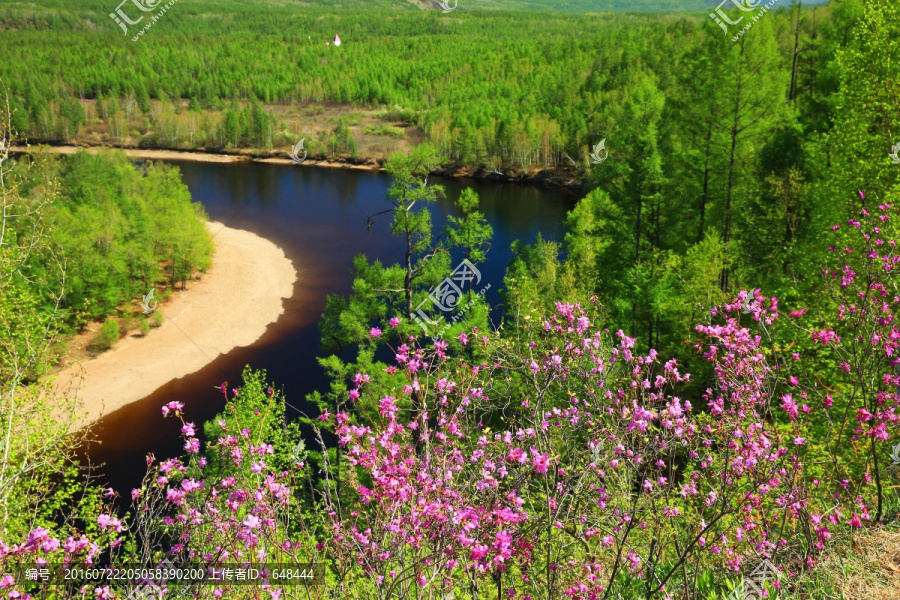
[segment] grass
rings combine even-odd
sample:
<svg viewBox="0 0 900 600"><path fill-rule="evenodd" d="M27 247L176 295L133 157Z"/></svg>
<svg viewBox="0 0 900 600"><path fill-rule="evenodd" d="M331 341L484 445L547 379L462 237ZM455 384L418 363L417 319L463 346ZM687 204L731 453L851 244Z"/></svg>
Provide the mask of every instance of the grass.
<svg viewBox="0 0 900 600"><path fill-rule="evenodd" d="M370 124L363 127L363 133L370 135L375 135L395 137L399 138L405 136L405 132L402 128L384 124Z"/></svg>
<svg viewBox="0 0 900 600"><path fill-rule="evenodd" d="M795 579L789 594L778 596L787 600L900 600L900 525L895 524L876 529L863 530L832 543L827 551L819 557L817 565Z"/></svg>

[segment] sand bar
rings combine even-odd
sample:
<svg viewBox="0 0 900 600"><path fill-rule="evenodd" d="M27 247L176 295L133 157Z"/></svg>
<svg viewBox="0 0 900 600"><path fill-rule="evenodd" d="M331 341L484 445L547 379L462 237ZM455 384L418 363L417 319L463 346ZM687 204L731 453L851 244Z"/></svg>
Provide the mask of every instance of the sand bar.
<svg viewBox="0 0 900 600"><path fill-rule="evenodd" d="M161 327L152 329L146 337L132 336L121 339L114 348L82 364L69 367L58 374L57 389L65 389L83 376L77 395L86 414L77 424L82 427L115 410L149 395L166 383L201 369L217 357L237 347L247 346L258 340L283 312L283 300L292 295L297 273L292 262L276 244L249 232L225 227L219 222L206 224L214 236L213 267L198 281L191 282L186 291L176 290L166 303L157 306L167 319Z"/></svg>
<svg viewBox="0 0 900 600"><path fill-rule="evenodd" d="M72 145L50 146L43 146L33 145L28 147L24 146L11 146L10 151L18 154L42 151L52 154L66 155L73 154L79 151L85 151L95 154L102 149L113 149L123 151L129 158L140 160L188 161L210 163L256 163L273 164L289 166L328 167L370 171L385 171L376 162L365 164L353 164L339 161L319 160L309 158L295 166L290 158L268 157L256 157L246 153L236 154L201 152L203 151L127 148L112 146L76 146Z"/></svg>

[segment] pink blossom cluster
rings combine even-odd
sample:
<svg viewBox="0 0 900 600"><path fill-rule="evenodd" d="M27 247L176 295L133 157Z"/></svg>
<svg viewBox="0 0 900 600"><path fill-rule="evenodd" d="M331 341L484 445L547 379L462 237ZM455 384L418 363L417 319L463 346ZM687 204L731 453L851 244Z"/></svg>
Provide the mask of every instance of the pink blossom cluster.
<svg viewBox="0 0 900 600"><path fill-rule="evenodd" d="M836 259L824 272L836 315L823 315L826 326L812 330L812 339L827 345L837 360L840 371L833 379L834 384L843 387L835 417L844 421L838 430L841 438L833 440L835 453L839 455L833 477L839 481L847 481L843 488L875 495L877 521L883 512L885 470L894 444L900 436L900 372L900 329L897 322L900 299L894 278L900 256L897 252L897 243L888 232L894 230L890 204L883 203L872 209L862 208L859 220L849 219L850 228L843 230L837 224L831 229L848 251L838 254L834 245L829 246ZM871 517L867 510L858 510L849 521L854 526ZM830 408L834 401L830 394L825 405Z"/></svg>
<svg viewBox="0 0 900 600"><path fill-rule="evenodd" d="M768 420L774 376L756 334L738 322L743 311L755 322L771 326L778 317L778 300L747 292L715 312L724 323L697 327L708 340L701 348L715 371L716 388L706 391L707 412L696 413L690 402L679 397L677 389L691 379L674 361L662 362L653 349L644 356L635 352L635 340L618 331L613 342L605 330L592 330L590 318L579 305L558 303L555 314L514 341L475 335L474 361L447 361L444 346L417 347L412 340L395 349L396 366L388 367L391 390L369 390L358 374L353 399L376 408L378 417L365 425L354 425L347 413L336 414L338 438L359 478L352 509L332 507L333 546L339 555L353 558L385 597L409 597L414 586L445 590L454 581L503 581L508 592L544 598L548 589L573 598L601 598L615 582L619 570L642 579L652 567L658 579L662 551L739 570L746 556L772 556L790 545L791 531L813 521L820 546L830 535L825 518L810 507L801 458L791 449L803 444L798 423L786 434ZM671 572L663 573L658 591L664 591Z"/></svg>

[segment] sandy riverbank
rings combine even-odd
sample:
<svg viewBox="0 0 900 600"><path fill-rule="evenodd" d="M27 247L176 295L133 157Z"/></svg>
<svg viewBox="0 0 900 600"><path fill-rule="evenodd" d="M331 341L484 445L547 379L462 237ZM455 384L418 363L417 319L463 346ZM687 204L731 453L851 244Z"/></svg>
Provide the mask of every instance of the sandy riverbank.
<svg viewBox="0 0 900 600"><path fill-rule="evenodd" d="M215 163L262 163L288 166L321 167L380 172L387 171L373 158L365 159L358 165L355 161L329 160L319 160L309 157L298 165L294 165L290 159L277 156L271 151L264 151L263 155L254 156L251 151L235 154L223 154L186 150L168 150L127 148L113 147L125 152L128 157L139 160L173 160ZM499 173L487 171L483 168L475 168L458 164L436 169L434 173L448 177L459 177L480 179L500 183L509 183L513 182L540 186L553 189L563 189L576 194L581 194L581 184L576 172L571 172L561 169L539 170L528 173L520 172ZM40 146L46 151L57 154L69 154L82 150L96 153L99 148L114 148L109 146ZM10 150L14 153L34 152L38 146L13 146Z"/></svg>
<svg viewBox="0 0 900 600"><path fill-rule="evenodd" d="M270 157L257 157L245 153L239 154L223 154L184 150L117 148L111 148L123 151L130 158L141 160L176 160L211 163L236 163L247 162L273 164L290 166L294 164L290 158ZM14 153L29 153L39 150L55 154L67 155L83 150L96 154L101 149L111 149L105 146L76 146L72 145L52 146L37 146L33 145L29 147L21 146L14 146L9 149ZM377 164L353 164L339 161L317 160L309 157L298 166L310 166L342 168L371 171L385 171Z"/></svg>
<svg viewBox="0 0 900 600"><path fill-rule="evenodd" d="M166 317L165 323L144 337L132 336L121 339L114 348L81 365L70 367L59 373L56 389L64 389L83 376L78 392L85 414L77 425L82 427L117 409L146 397L170 380L182 377L203 368L218 356L238 347L250 345L262 336L270 324L276 321L283 311L282 300L292 295L297 273L293 264L275 244L250 232L229 228L215 222L206 224L214 235L215 250L212 269L185 291L175 291L165 304L159 304L156 309Z"/></svg>

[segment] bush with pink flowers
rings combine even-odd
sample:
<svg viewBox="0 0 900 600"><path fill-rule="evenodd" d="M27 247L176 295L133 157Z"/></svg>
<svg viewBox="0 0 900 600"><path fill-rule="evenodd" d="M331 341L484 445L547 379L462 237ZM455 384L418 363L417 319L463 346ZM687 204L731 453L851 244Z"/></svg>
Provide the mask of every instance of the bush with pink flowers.
<svg viewBox="0 0 900 600"><path fill-rule="evenodd" d="M329 364L350 383L333 408L306 423L335 434L340 452L307 453L298 428L284 421L284 399L266 384L264 374L246 371L244 385L229 392L225 413L207 425L205 449L195 424L184 421L181 403L168 402L162 415L182 421L184 457L160 461L148 456L148 473L141 488L131 491L132 509L126 516L103 510L90 537L76 531L65 542L38 528L17 546L0 545L2 566L21 560L72 561L109 559L151 565L165 560L208 567L229 563L323 565L326 584L307 591L313 598L514 598L525 599L693 598L719 594L765 559L781 568L785 587L799 571L813 567L832 536L884 517L888 452L897 435L898 330L893 316L900 299L893 291L894 242L884 234L888 205L849 224L864 250L847 252L824 272L838 312L830 319L830 302L784 314L776 298L744 290L695 329L694 348L713 372L700 399L685 397L692 376L653 350L638 352L634 338L600 328L598 306L558 303L550 314L523 322L509 335L471 330L450 343L377 333L394 355L390 366L361 359L364 369L352 374L347 364ZM279 586L179 588L178 597L280 598ZM98 587L82 590L101 598L120 597L128 588ZM34 591L0 581L7 598L28 597Z"/></svg>

